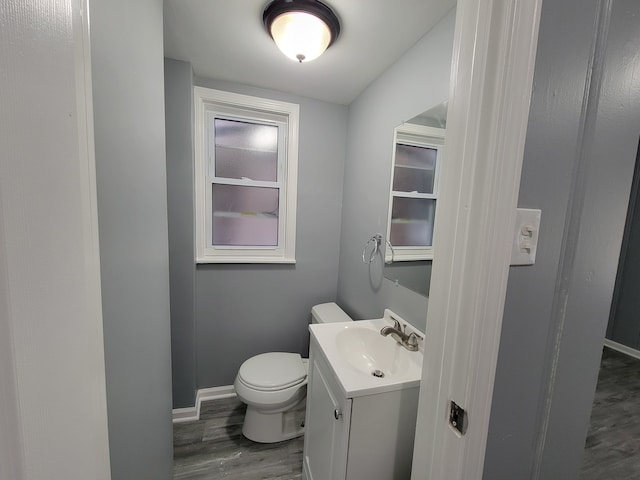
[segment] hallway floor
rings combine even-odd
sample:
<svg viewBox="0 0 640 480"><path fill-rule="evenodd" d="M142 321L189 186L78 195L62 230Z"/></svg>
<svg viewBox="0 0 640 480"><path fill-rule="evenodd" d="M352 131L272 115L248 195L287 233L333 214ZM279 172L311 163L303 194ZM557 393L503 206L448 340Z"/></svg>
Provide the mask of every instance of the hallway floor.
<svg viewBox="0 0 640 480"><path fill-rule="evenodd" d="M585 451L580 480L628 480L640 478L640 361L611 349L604 348Z"/></svg>
<svg viewBox="0 0 640 480"><path fill-rule="evenodd" d="M275 444L259 444L248 440L242 436L241 430L246 406L234 397L202 403L200 421L174 424L174 480L209 480L226 479L249 480L288 480L301 478L302 462L303 437Z"/></svg>

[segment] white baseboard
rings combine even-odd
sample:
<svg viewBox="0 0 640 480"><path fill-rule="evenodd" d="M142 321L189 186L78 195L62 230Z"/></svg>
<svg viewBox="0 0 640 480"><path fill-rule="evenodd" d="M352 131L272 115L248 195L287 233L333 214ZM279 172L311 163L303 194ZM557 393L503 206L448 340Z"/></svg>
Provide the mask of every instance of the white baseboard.
<svg viewBox="0 0 640 480"><path fill-rule="evenodd" d="M229 385L227 386L213 387L198 390L196 395L195 406L193 407L180 408L172 410L173 423L180 423L200 420L200 414L201 402L233 397L237 396L233 385Z"/></svg>
<svg viewBox="0 0 640 480"><path fill-rule="evenodd" d="M193 421L199 419L199 408L195 407L190 407L173 409L172 413L173 423L179 423Z"/></svg>
<svg viewBox="0 0 640 480"><path fill-rule="evenodd" d="M202 389L198 390L196 398L196 403L198 406L200 402L232 397L236 397L235 389L233 385L228 385L226 386L214 387Z"/></svg>
<svg viewBox="0 0 640 480"><path fill-rule="evenodd" d="M634 349L625 345L618 343L608 339L604 339L604 345L607 347L637 359L640 359L640 351Z"/></svg>

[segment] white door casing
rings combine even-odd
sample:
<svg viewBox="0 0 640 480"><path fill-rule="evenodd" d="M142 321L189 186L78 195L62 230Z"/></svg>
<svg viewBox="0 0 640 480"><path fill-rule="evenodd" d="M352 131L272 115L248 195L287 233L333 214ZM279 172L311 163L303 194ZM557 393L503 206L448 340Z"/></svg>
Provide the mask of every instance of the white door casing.
<svg viewBox="0 0 640 480"><path fill-rule="evenodd" d="M0 477L14 480L64 478L70 480L108 480L110 476L99 262L87 4L87 0L32 1L8 0L3 3L2 28L0 32L0 64L4 66L0 84L0 327L2 355L0 382Z"/></svg>
<svg viewBox="0 0 640 480"><path fill-rule="evenodd" d="M447 167L444 172L441 200L436 216L434 248L439 253L434 260L427 321L425 351L413 466L412 479L481 479L482 474L509 266L510 246L514 225L533 77L541 4L542 0L459 0L457 10L446 140ZM465 409L469 419L467 433L462 437L448 425L448 412L451 399Z"/></svg>

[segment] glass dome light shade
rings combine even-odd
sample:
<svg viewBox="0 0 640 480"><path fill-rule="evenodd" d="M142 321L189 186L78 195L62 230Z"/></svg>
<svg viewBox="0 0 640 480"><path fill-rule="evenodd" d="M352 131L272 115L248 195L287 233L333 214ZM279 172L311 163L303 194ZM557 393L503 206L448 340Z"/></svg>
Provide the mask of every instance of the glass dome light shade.
<svg viewBox="0 0 640 480"><path fill-rule="evenodd" d="M279 49L288 57L296 61L303 62L311 61L321 55L328 47L333 36L327 24L319 18L306 12L292 11L277 16L271 24L270 33Z"/></svg>

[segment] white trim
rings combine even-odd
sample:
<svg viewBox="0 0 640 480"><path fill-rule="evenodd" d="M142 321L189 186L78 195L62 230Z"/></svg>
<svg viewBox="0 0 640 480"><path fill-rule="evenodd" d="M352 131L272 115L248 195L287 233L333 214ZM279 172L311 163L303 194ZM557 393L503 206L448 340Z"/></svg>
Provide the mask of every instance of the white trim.
<svg viewBox="0 0 640 480"><path fill-rule="evenodd" d="M235 397L236 395L234 385L226 385L228 386L223 386L200 389L198 390L196 395L195 406L183 408L173 409L172 413L173 423L181 423L200 420L200 416L201 404L206 401L211 401L221 399Z"/></svg>
<svg viewBox="0 0 640 480"><path fill-rule="evenodd" d="M640 351L619 343L605 338L604 342L604 346L619 352L637 359L640 359Z"/></svg>
<svg viewBox="0 0 640 480"><path fill-rule="evenodd" d="M173 423L181 423L195 421L199 420L199 408L195 406L194 407L178 408L172 410L172 415Z"/></svg>
<svg viewBox="0 0 640 480"><path fill-rule="evenodd" d="M95 434L94 447L96 478L111 479L111 470L108 421L106 375L102 305L102 297L97 196L95 144L90 35L90 21L89 0L75 0L74 27L77 84L76 91L80 165L84 180L81 184L84 210L84 253L86 273L87 278L84 283L88 307L88 317L94 316L94 326L91 337L86 335L81 340L84 345L95 345L93 358L85 357L86 362L91 360L94 364L93 404L91 410L92 429ZM86 316L82 323L90 321Z"/></svg>
<svg viewBox="0 0 640 480"><path fill-rule="evenodd" d="M510 256L532 85L541 4L542 0L459 0L457 7L451 94L449 102L446 140L447 166L443 173L442 191L436 216L434 247L438 252L433 265L424 360L412 478L421 479L474 480L482 477ZM448 409L451 399L467 410L469 422L467 433L462 437L448 425Z"/></svg>
<svg viewBox="0 0 640 480"><path fill-rule="evenodd" d="M245 263L262 263L285 264L296 264L296 259L285 259L278 257L263 257L259 256L245 257L235 257L230 256L226 257L215 258L205 257L197 257L195 262L199 264L216 263L238 263L236 264Z"/></svg>
<svg viewBox="0 0 640 480"><path fill-rule="evenodd" d="M198 405L203 402L227 398L235 397L236 395L235 389L233 385L229 385L225 386L206 388L198 390L197 397Z"/></svg>
<svg viewBox="0 0 640 480"><path fill-rule="evenodd" d="M433 248L415 249L411 249L411 247L398 247L392 245L393 251L388 247L385 251L385 262L388 263L408 262L415 261L427 261L433 259ZM402 251L402 256L397 254Z"/></svg>
<svg viewBox="0 0 640 480"><path fill-rule="evenodd" d="M194 91L195 137L194 145L195 177L196 263L295 263L298 157L299 105L295 104L195 86ZM282 120L286 119L287 128L284 137L286 160L286 166L279 172L278 181L271 184L272 188L280 188L281 199L278 230L279 246L269 248L243 248L211 247L211 224L207 207L211 202L210 185L207 185L208 162L205 158L207 151L206 138L207 113L217 108L238 110L255 112L256 120L279 116Z"/></svg>
<svg viewBox="0 0 640 480"><path fill-rule="evenodd" d="M99 254L95 178L88 1L51 2L40 0L30 3L30 9L19 8L8 18L0 53L4 67L14 75L1 79L0 122L1 137L0 186L2 197L0 220L0 319L3 353L0 380L0 478L52 478L110 480L110 472ZM34 121L54 121L63 117L60 128L34 138L32 132ZM55 91L59 98L42 108L35 104L34 88L41 93ZM40 188L44 177L58 187L52 195ZM34 24L50 41L43 43L32 38ZM55 215L55 233L42 219ZM25 114L18 117L10 114L19 103ZM36 242L46 234L48 242ZM54 139L56 148L47 148ZM45 156L49 166L43 170ZM25 74L34 81L25 82ZM46 212L39 206L46 203Z"/></svg>
<svg viewBox="0 0 640 480"><path fill-rule="evenodd" d="M433 143L440 146L444 145L444 139L446 130L443 128L433 127L407 122L405 122L394 129L401 135L404 134L416 135L420 137L419 145L423 143L422 142L425 137L429 137L426 143Z"/></svg>

